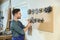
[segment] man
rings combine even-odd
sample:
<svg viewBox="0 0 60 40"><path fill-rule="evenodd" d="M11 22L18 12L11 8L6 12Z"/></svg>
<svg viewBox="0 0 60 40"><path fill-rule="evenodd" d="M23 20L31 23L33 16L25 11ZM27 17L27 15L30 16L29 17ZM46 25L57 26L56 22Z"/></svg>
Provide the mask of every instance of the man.
<svg viewBox="0 0 60 40"><path fill-rule="evenodd" d="M11 21L10 28L12 32L12 40L24 40L25 38L25 32L29 29L27 28L31 27L31 23L29 21L26 27L24 27L24 25L19 21L17 20L20 19L21 19L21 13L20 9L13 9L12 13L13 15L13 20Z"/></svg>

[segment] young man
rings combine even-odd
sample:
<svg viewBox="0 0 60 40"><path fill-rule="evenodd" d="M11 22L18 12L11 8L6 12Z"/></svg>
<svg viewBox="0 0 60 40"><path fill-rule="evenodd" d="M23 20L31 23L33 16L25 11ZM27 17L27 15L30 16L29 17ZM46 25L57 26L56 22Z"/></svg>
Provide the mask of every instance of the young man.
<svg viewBox="0 0 60 40"><path fill-rule="evenodd" d="M12 40L24 40L25 38L25 32L29 29L27 28L31 27L31 23L29 21L26 27L24 27L24 25L19 21L17 20L20 19L21 19L21 13L20 9L15 9L12 11L13 17L14 18L11 22L10 28L12 32Z"/></svg>

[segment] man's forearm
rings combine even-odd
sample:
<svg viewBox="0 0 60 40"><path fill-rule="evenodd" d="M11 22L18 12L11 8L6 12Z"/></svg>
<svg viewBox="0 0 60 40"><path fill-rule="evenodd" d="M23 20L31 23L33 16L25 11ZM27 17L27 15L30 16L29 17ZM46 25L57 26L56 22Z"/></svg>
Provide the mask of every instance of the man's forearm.
<svg viewBox="0 0 60 40"><path fill-rule="evenodd" d="M23 29L24 31L25 32L28 30L29 26L28 25Z"/></svg>
<svg viewBox="0 0 60 40"><path fill-rule="evenodd" d="M31 23L29 22L26 27L26 28L23 29L25 33L27 31L30 26L31 28Z"/></svg>

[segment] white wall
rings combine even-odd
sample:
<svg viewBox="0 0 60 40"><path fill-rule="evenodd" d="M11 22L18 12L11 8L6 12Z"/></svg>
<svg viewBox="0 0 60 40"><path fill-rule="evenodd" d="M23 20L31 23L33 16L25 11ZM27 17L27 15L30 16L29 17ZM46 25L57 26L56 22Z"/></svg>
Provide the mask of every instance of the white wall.
<svg viewBox="0 0 60 40"><path fill-rule="evenodd" d="M58 3L55 8L54 14L55 12L54 16L55 16L54 20L55 18L54 23L55 27L54 25L55 30L54 28L56 40L60 40L60 31L59 33L60 27L60 17L59 19L60 15L59 17L60 13L60 4ZM58 4L59 4L59 5L58 6Z"/></svg>
<svg viewBox="0 0 60 40"><path fill-rule="evenodd" d="M54 2L54 0L29 0L30 9L31 7L32 9L35 8L42 8L52 5L54 5L55 0Z"/></svg>
<svg viewBox="0 0 60 40"><path fill-rule="evenodd" d="M31 9L40 8L44 8L50 6L51 5L52 6L56 5L53 3L56 1L52 0L30 0L28 1L29 5L30 10ZM28 39L33 40L52 40L53 38L53 33L46 32L40 31L39 33L39 30L34 29L33 31L33 35L28 38Z"/></svg>
<svg viewBox="0 0 60 40"><path fill-rule="evenodd" d="M58 0L31 0L29 1L29 8L33 9L33 8L43 8L52 5L54 7L54 12L53 13L54 13L54 32L53 33L49 33L49 32L43 32L43 31L40 31L40 33L42 36L41 37L43 36L43 38L44 40L60 40L59 36L60 37L60 33L59 30L60 30L60 25L59 25L60 24L60 21L59 22L60 18L59 18L60 16L59 15L60 15L60 4ZM38 40L39 38L37 38ZM34 33L34 34L36 34ZM35 35L36 36L36 35Z"/></svg>

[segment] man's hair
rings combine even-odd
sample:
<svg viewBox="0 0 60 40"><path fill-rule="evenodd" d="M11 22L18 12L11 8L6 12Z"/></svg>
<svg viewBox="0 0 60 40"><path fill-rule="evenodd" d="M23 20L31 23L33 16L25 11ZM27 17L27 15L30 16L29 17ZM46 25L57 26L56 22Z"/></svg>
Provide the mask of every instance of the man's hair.
<svg viewBox="0 0 60 40"><path fill-rule="evenodd" d="M13 15L13 16L18 12L21 10L19 9L13 9L12 13Z"/></svg>

